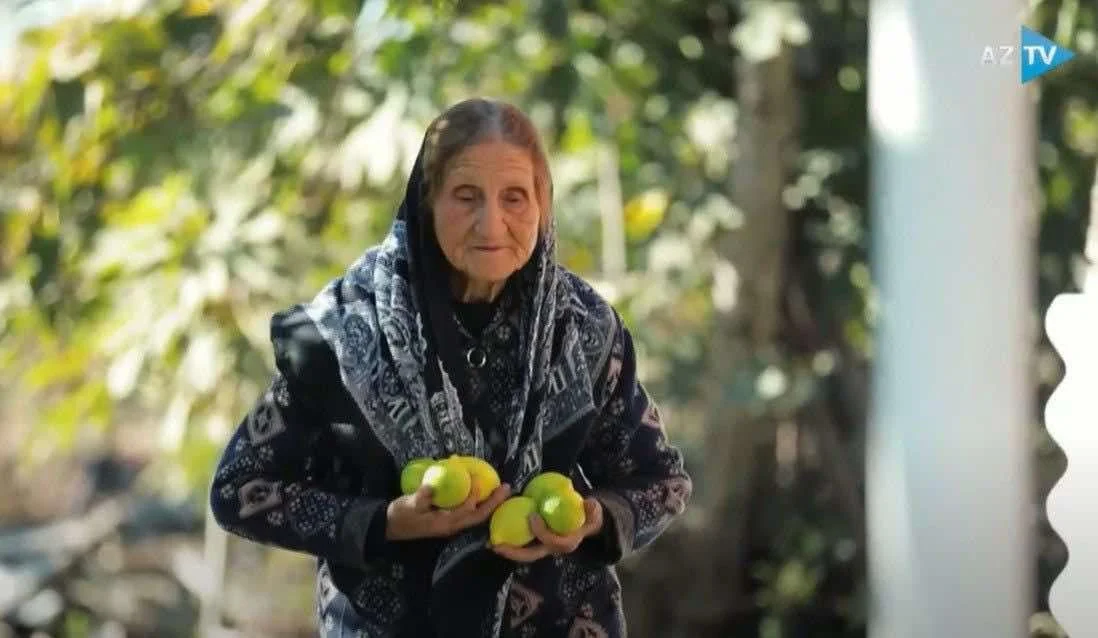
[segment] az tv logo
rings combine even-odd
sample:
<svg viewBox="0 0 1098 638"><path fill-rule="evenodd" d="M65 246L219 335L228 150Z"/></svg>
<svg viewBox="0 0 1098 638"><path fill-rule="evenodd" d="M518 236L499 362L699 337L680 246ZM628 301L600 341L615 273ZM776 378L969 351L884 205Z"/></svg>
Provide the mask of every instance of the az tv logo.
<svg viewBox="0 0 1098 638"><path fill-rule="evenodd" d="M1041 34L1022 25L1020 35L1020 44L1018 48L1021 60L1020 69L1021 83L1026 83L1060 66L1076 56L1074 52L1057 44ZM1007 65L1012 63L1016 47L1009 45L1002 45L998 47L985 46L981 60L983 64L992 64Z"/></svg>

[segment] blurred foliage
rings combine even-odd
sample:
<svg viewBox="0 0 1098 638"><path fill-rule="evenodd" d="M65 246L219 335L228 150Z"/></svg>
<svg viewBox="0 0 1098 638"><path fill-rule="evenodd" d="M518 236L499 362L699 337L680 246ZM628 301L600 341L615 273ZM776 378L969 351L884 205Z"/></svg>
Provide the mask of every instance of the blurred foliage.
<svg viewBox="0 0 1098 638"><path fill-rule="evenodd" d="M221 444L271 375L267 323L272 311L309 298L386 230L425 125L446 104L477 93L505 97L531 113L550 143L563 261L597 279L599 252L599 148L613 148L620 165L630 276L601 284L635 330L646 378L670 403L689 404L704 368L712 304L715 239L744 223L727 185L737 140L736 59L762 60L792 45L802 97L799 166L784 195L797 220L793 243L812 308L825 330L862 361L872 360L873 290L867 255L871 229L866 211L866 0L802 0L798 2L589 0L402 3L342 0L156 0L137 12L70 18L28 34L16 55L16 75L0 82L0 269L0 370L18 371L18 396L41 405L40 426L25 444L30 462L113 429L118 419L137 414L155 417L148 434L161 452L149 474L163 487L201 495ZM1098 11L1076 0L1037 1L1032 25L1083 55L1041 80L1039 167L1042 187L1038 318L1052 296L1074 286L1098 141ZM782 636L781 619L813 605L854 533L834 508L817 507L778 537L756 570L760 606L773 612L757 631ZM766 404L818 391L814 380L833 374L835 360L821 351L778 372L805 383L764 383L776 373L768 363L746 369L738 400ZM838 615L861 627L860 583L845 588ZM1057 380L1046 342L1041 344L1040 393ZM793 504L777 518L793 521ZM1043 580L1059 569L1043 564Z"/></svg>

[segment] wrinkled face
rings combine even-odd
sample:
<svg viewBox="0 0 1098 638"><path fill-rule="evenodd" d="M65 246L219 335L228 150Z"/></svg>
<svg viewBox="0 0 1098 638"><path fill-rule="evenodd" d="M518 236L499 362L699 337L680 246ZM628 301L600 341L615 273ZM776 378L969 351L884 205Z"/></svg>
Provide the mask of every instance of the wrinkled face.
<svg viewBox="0 0 1098 638"><path fill-rule="evenodd" d="M451 266L474 285L494 285L503 282L527 262L536 246L541 215L534 188L534 165L527 150L504 142L492 141L471 146L453 158L433 203L435 233L441 249Z"/></svg>

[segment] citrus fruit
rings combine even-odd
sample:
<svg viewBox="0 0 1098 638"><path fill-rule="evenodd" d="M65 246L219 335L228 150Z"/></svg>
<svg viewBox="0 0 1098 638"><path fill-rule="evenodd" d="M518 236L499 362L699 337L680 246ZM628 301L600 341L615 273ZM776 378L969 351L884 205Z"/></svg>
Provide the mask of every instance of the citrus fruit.
<svg viewBox="0 0 1098 638"><path fill-rule="evenodd" d="M429 458L416 458L407 463L401 473L400 480L400 485L402 494L407 495L413 493L421 486L424 473L429 466L434 463L434 460Z"/></svg>
<svg viewBox="0 0 1098 638"><path fill-rule="evenodd" d="M523 491L522 495L532 498L535 502L539 503L545 498L554 493L573 490L573 485L569 477L557 472L545 472L534 477L527 485Z"/></svg>
<svg viewBox="0 0 1098 638"><path fill-rule="evenodd" d="M568 490L551 494L540 501L538 511L548 527L555 533L561 535L569 535L581 528L586 521L586 514L583 497L574 490Z"/></svg>
<svg viewBox="0 0 1098 638"><path fill-rule="evenodd" d="M436 507L446 509L452 508L461 504L468 498L471 488L471 478L463 463L455 459L448 459L432 463L423 473L422 484L430 487L432 491L432 502Z"/></svg>
<svg viewBox="0 0 1098 638"><path fill-rule="evenodd" d="M534 538L529 522L530 517L536 510L536 504L533 499L523 496L516 496L506 499L494 512L489 523L489 536L491 545L499 545L503 544L522 547L530 543Z"/></svg>
<svg viewBox="0 0 1098 638"><path fill-rule="evenodd" d="M462 456L458 458L463 462L472 479L472 489L478 504L484 502L501 483L499 476L493 466L483 459L473 456Z"/></svg>

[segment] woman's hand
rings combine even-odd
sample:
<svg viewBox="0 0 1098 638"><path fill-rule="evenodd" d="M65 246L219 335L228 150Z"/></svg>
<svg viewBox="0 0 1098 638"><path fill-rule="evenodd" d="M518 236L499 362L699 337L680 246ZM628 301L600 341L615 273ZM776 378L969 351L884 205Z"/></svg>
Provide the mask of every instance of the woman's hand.
<svg viewBox="0 0 1098 638"><path fill-rule="evenodd" d="M492 550L504 557L517 562L528 563L536 561L551 555L567 554L576 550L585 538L600 533L603 527L603 510L600 502L593 498L585 498L584 502L586 517L585 524L576 532L564 536L556 534L549 529L538 514L532 515L530 521L532 531L539 542L523 547L502 544L492 546Z"/></svg>
<svg viewBox="0 0 1098 638"><path fill-rule="evenodd" d="M386 540L409 540L436 537L447 537L467 528L480 524L487 520L495 509L510 496L510 487L505 484L496 488L486 500L478 505L473 494L460 506L451 510L436 509L431 502L431 488L423 485L414 493L400 497L390 502L387 509Z"/></svg>

